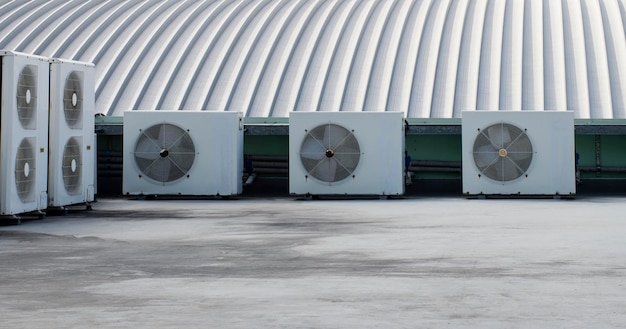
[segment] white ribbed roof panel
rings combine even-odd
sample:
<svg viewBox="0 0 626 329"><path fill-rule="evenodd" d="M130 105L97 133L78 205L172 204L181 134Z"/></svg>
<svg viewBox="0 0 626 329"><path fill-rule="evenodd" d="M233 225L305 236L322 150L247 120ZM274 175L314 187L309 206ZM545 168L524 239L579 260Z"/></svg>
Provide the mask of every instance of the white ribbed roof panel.
<svg viewBox="0 0 626 329"><path fill-rule="evenodd" d="M249 117L287 117L290 111L402 111L410 118L455 118L466 110L572 110L578 118L626 118L626 0L254 0L177 0L41 1L15 0L0 4L0 48L44 56L92 62L96 65L96 100L98 112L118 117L127 110L241 111Z"/></svg>

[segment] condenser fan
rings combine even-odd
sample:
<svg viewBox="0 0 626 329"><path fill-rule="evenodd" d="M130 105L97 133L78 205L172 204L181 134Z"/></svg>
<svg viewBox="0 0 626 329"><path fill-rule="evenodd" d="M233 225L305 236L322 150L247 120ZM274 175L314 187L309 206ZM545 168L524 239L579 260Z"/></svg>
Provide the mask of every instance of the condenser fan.
<svg viewBox="0 0 626 329"><path fill-rule="evenodd" d="M325 124L308 131L301 145L300 154L301 161L308 174L321 181L330 183L340 181L346 178L352 174L358 165L361 154L359 144L352 131L335 124Z"/></svg>
<svg viewBox="0 0 626 329"><path fill-rule="evenodd" d="M184 176L188 173L194 162L196 154L195 146L189 134L189 131L172 124L162 123L150 127L142 131L135 145L134 156L137 166L141 172L152 179L161 182L169 182L174 181Z"/></svg>
<svg viewBox="0 0 626 329"><path fill-rule="evenodd" d="M82 167L81 144L74 136L68 140L65 146L63 152L62 171L64 186L69 195L77 195L81 193L81 183Z"/></svg>
<svg viewBox="0 0 626 329"><path fill-rule="evenodd" d="M82 124L83 98L82 81L81 76L76 72L74 71L70 73L65 82L63 99L65 119L68 126L74 129L82 129Z"/></svg>
<svg viewBox="0 0 626 329"><path fill-rule="evenodd" d="M533 148L530 140L525 131L513 125L505 123L497 123L479 131L473 146L473 155L474 161L481 174L493 180L503 182L511 181L525 175L532 161L533 155Z"/></svg>
<svg viewBox="0 0 626 329"><path fill-rule="evenodd" d="M17 193L20 200L25 203L34 201L35 197L34 188L35 190L36 176L36 161L35 142L36 138L23 138L17 150L15 165L15 181Z"/></svg>
<svg viewBox="0 0 626 329"><path fill-rule="evenodd" d="M19 121L24 129L36 129L36 123L35 116L37 104L37 83L36 68L31 65L25 65L21 72L18 79L17 98L17 108Z"/></svg>

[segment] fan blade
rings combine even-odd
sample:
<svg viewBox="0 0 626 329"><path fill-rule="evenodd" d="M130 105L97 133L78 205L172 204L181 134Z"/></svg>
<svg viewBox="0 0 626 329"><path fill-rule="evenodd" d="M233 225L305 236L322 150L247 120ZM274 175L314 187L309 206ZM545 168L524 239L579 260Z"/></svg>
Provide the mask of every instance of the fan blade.
<svg viewBox="0 0 626 329"><path fill-rule="evenodd" d="M358 164L358 155L342 155L333 157L334 161L337 163L335 177L334 181L340 181L351 175L351 174L356 168Z"/></svg>
<svg viewBox="0 0 626 329"><path fill-rule="evenodd" d="M346 130L341 131L346 135L335 147L335 153L344 154L360 154L360 149L359 144L356 138L352 133Z"/></svg>
<svg viewBox="0 0 626 329"><path fill-rule="evenodd" d="M305 139L302 145L300 154L302 158L314 160L320 160L325 157L325 152L326 150L323 145L311 135L308 135Z"/></svg>
<svg viewBox="0 0 626 329"><path fill-rule="evenodd" d="M179 169L181 175L183 175L189 171L192 167L195 160L195 153L191 152L182 152L170 152L167 159L175 166Z"/></svg>
<svg viewBox="0 0 626 329"><path fill-rule="evenodd" d="M493 125L487 129L487 135L494 148L499 149L504 148L506 144L507 144L511 141L511 137L509 129L502 124L498 125Z"/></svg>
<svg viewBox="0 0 626 329"><path fill-rule="evenodd" d="M323 144L327 149L331 149L332 147L331 140L330 142L331 129L332 125L330 124L329 124L325 126L323 137Z"/></svg>
<svg viewBox="0 0 626 329"><path fill-rule="evenodd" d="M509 181L514 179L520 176L518 168L515 164L511 159L503 158L502 161L495 166L496 170L498 173L499 180L504 181Z"/></svg>
<svg viewBox="0 0 626 329"><path fill-rule="evenodd" d="M159 161L157 168L155 168L160 176L163 177L162 181L169 181L170 174L173 166L171 161L167 158L164 158L163 161Z"/></svg>
<svg viewBox="0 0 626 329"><path fill-rule="evenodd" d="M158 143L162 148L167 148L169 145L166 143L168 134L168 125L164 124L162 124L159 129L159 132L157 137Z"/></svg>
<svg viewBox="0 0 626 329"><path fill-rule="evenodd" d="M508 156L512 161L516 161L526 160L532 158L532 152L515 152L510 151L508 152Z"/></svg>
<svg viewBox="0 0 626 329"><path fill-rule="evenodd" d="M333 150L340 146L345 139L351 134L349 131L342 127L335 125L329 124L326 128L324 135L324 145Z"/></svg>
<svg viewBox="0 0 626 329"><path fill-rule="evenodd" d="M135 151L135 157L142 159L151 160L157 160L160 156L160 152L162 149L155 143L156 141L144 136L146 138L141 138L136 146Z"/></svg>
<svg viewBox="0 0 626 329"><path fill-rule="evenodd" d="M349 173L353 172L356 168L359 162L360 156L358 153L348 154L342 153L344 154L335 154L334 158L342 168L343 167Z"/></svg>
<svg viewBox="0 0 626 329"><path fill-rule="evenodd" d="M490 145L485 145L477 148L474 153L474 157L476 165L480 168L484 168L492 164L497 161L499 156L497 150Z"/></svg>
<svg viewBox="0 0 626 329"><path fill-rule="evenodd" d="M315 172L313 176L318 178L321 180L328 182L333 182L334 180L337 164L331 157L326 159L322 160L320 164L315 168L314 172Z"/></svg>
<svg viewBox="0 0 626 329"><path fill-rule="evenodd" d="M162 148L170 150L170 149L186 135L186 132L178 127L168 124L162 124L159 129L158 135L157 139L159 144Z"/></svg>
<svg viewBox="0 0 626 329"><path fill-rule="evenodd" d="M158 181L165 182L169 181L170 172L172 165L170 161L166 158L162 158L157 160L150 165L145 171L148 175L148 176L153 178Z"/></svg>
<svg viewBox="0 0 626 329"><path fill-rule="evenodd" d="M507 151L512 160L516 161L519 160L523 160L531 158L533 153L532 149L532 145L527 135L526 134L522 134L507 147Z"/></svg>
<svg viewBox="0 0 626 329"><path fill-rule="evenodd" d="M328 171L329 182L330 180L331 182L336 181L337 162L336 161L335 159L330 159L328 169L329 173Z"/></svg>

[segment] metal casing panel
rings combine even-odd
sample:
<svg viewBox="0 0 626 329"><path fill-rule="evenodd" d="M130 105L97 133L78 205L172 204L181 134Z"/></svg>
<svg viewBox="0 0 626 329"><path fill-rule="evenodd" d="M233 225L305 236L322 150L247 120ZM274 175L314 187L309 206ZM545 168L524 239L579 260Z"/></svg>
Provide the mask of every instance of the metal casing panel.
<svg viewBox="0 0 626 329"><path fill-rule="evenodd" d="M291 194L303 195L307 194L318 195L402 195L404 191L403 169L404 163L404 121L402 112L291 112L289 120L289 188ZM340 181L331 183L322 181L310 176L300 160L300 150L304 139L308 132L319 125L337 124L351 131L358 141L361 153L359 162L352 175Z"/></svg>
<svg viewBox="0 0 626 329"><path fill-rule="evenodd" d="M95 103L95 69L94 64L60 59L52 59L50 63L50 119L49 123L50 141L49 181L48 186L49 193L48 206L57 207L94 201L95 187L95 168L94 163L95 155L94 125ZM66 89L69 78L79 85L82 92L77 94L77 101L82 102L82 112L75 122L66 120L65 108L66 102L71 100L66 99ZM80 150L79 155L68 158L68 153L64 154L66 147L76 142ZM76 175L78 179L78 184L70 188L64 181L66 175ZM71 167L67 167L69 162Z"/></svg>
<svg viewBox="0 0 626 329"><path fill-rule="evenodd" d="M126 111L124 118L123 193L129 195L218 195L225 196L242 194L243 155L243 117L241 112L183 111ZM143 175L135 160L134 153L137 141L144 130L152 126L166 123L185 129L193 141L196 153L195 159L186 176L171 182L160 182Z"/></svg>
<svg viewBox="0 0 626 329"><path fill-rule="evenodd" d="M572 195L576 194L575 166L574 112L569 111L464 111L462 117L462 153L463 193L470 195L484 194L489 195ZM493 180L481 174L474 160L473 147L480 130L497 123L506 123L511 124L525 131L530 140L533 150L532 161L525 174L514 180L504 182Z"/></svg>
<svg viewBox="0 0 626 329"><path fill-rule="evenodd" d="M48 85L49 81L48 58L8 51L0 51L0 59L2 63L1 75L0 122L0 215L13 215L42 209L46 209L48 170L47 166L48 156ZM34 116L25 127L21 122L18 112L18 89L20 73L28 66L34 76L36 91L28 87L26 93L30 105L33 101L35 107ZM16 160L21 143L27 139L33 141L34 157L26 161L21 168L17 167ZM24 173L26 177L30 179L34 178L34 185L31 193L20 198L16 186L18 172Z"/></svg>

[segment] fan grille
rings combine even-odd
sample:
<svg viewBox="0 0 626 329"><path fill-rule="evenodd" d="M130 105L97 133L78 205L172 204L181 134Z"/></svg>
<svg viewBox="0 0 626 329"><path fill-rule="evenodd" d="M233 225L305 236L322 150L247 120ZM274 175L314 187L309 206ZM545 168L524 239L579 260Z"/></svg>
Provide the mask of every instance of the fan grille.
<svg viewBox="0 0 626 329"><path fill-rule="evenodd" d="M514 180L526 174L531 164L533 156L533 148L530 140L525 131L513 125L505 123L499 123L490 126L482 130L479 129L479 133L473 145L473 157L480 174L498 182L506 182Z"/></svg>
<svg viewBox="0 0 626 329"><path fill-rule="evenodd" d="M64 148L63 155L62 171L64 186L69 195L78 195L82 193L81 187L82 171L81 141L76 137L71 137L66 144Z"/></svg>
<svg viewBox="0 0 626 329"><path fill-rule="evenodd" d="M17 114L20 123L24 129L36 129L36 120L37 96L37 75L36 67L32 65L25 65L21 72L18 79L17 94Z"/></svg>
<svg viewBox="0 0 626 329"><path fill-rule="evenodd" d="M179 179L187 175L195 160L196 153L194 144L188 130L185 130L175 125L167 123L163 123L149 127L148 129L142 130L135 146L134 155L136 163L139 169L143 174L152 179L159 182L171 182Z"/></svg>
<svg viewBox="0 0 626 329"><path fill-rule="evenodd" d="M307 132L300 149L300 158L307 174L321 181L330 183L341 181L352 175L359 163L361 153L358 141L355 137L353 132L339 125L329 123L318 126Z"/></svg>
<svg viewBox="0 0 626 329"><path fill-rule="evenodd" d="M15 183L18 196L22 203L35 201L36 166L36 154L35 149L36 141L35 137L23 138L18 147L15 162Z"/></svg>
<svg viewBox="0 0 626 329"><path fill-rule="evenodd" d="M73 129L82 129L83 96L82 78L79 72L74 71L70 73L65 82L63 98L65 119L68 126Z"/></svg>

